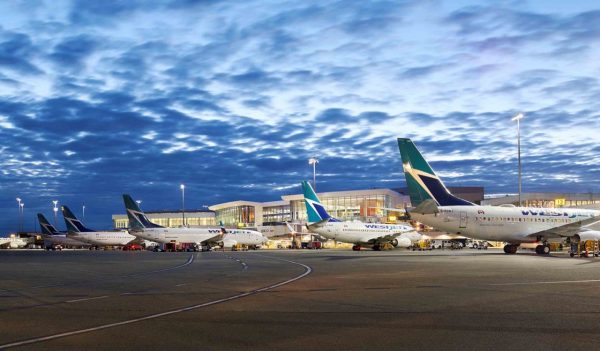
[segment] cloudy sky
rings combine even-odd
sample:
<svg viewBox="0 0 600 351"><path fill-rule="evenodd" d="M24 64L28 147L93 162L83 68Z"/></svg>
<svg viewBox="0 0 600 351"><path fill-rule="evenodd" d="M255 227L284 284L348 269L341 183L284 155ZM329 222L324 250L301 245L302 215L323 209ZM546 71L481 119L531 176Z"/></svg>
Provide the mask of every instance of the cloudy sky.
<svg viewBox="0 0 600 351"><path fill-rule="evenodd" d="M516 125L509 119L519 110L527 115L522 124L524 191L600 192L600 117L600 4L594 1L410 1L289 1L279 0L209 1L178 0L146 1L47 1L4 1L0 7L0 236L18 227L17 195L25 202L25 225L32 230L36 211L51 215L51 199L69 205L79 214L86 203L86 222L97 228L110 228L110 214L124 212L120 195L129 192L147 209L175 209L181 206L179 184L186 183L186 207L195 208L238 199L268 201L299 190L299 181L313 177L307 158L319 157L317 185L320 191L405 186L395 137L412 137L448 185L482 185L488 194L516 192Z"/></svg>

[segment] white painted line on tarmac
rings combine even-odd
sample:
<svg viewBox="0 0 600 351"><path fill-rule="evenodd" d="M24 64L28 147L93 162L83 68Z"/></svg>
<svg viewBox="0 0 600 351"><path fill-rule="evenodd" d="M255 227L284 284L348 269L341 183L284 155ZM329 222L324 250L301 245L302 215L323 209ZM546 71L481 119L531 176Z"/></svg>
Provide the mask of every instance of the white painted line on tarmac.
<svg viewBox="0 0 600 351"><path fill-rule="evenodd" d="M312 268L307 265L293 261L277 258L268 257L268 258L286 262L301 266L306 269L303 273L295 277L272 285L232 296L204 303L150 315L142 317L119 322L78 330L36 338L24 340L3 345L0 345L0 350L15 347L42 342L70 336L97 331L110 328L139 322L197 309L214 305L242 298L285 285L296 281L303 278L312 272Z"/></svg>
<svg viewBox="0 0 600 351"><path fill-rule="evenodd" d="M595 283L600 282L600 280L596 279L597 280L582 280L560 281L550 281L528 282L506 283L502 283L490 284L488 285L497 286L504 286L525 285L533 285L554 284L563 284L584 283Z"/></svg>
<svg viewBox="0 0 600 351"><path fill-rule="evenodd" d="M179 287L187 285L187 283L184 283L175 285L177 287Z"/></svg>
<svg viewBox="0 0 600 351"><path fill-rule="evenodd" d="M101 296L88 298L84 298L72 300L64 301L67 303L73 303L83 301L95 300L100 299L107 298L110 296L106 295L105 296Z"/></svg>

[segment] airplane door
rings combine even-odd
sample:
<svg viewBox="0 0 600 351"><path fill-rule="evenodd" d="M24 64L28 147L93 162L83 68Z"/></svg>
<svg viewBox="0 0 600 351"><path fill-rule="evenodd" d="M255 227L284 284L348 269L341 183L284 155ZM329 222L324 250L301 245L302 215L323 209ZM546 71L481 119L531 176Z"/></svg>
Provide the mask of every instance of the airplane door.
<svg viewBox="0 0 600 351"><path fill-rule="evenodd" d="M459 219L459 228L466 228L467 226L467 218L468 220L467 213L465 212L460 212Z"/></svg>

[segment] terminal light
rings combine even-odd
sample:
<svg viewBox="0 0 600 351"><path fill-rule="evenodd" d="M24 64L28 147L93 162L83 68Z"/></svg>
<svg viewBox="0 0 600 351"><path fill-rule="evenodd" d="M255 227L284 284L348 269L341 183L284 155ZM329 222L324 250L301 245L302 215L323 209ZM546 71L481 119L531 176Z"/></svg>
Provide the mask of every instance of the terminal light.
<svg viewBox="0 0 600 351"><path fill-rule="evenodd" d="M308 164L313 166L313 187L316 192L316 164L319 162L317 158L316 157L312 157L308 160Z"/></svg>
<svg viewBox="0 0 600 351"><path fill-rule="evenodd" d="M520 112L514 116L511 120L512 121L516 121L520 120L524 118L524 114Z"/></svg>
<svg viewBox="0 0 600 351"><path fill-rule="evenodd" d="M518 196L519 206L523 205L522 204L521 200L522 186L522 172L521 157L520 124L520 120L524 118L524 114L520 112L519 112L510 120L512 121L516 121L517 123L517 135L518 157Z"/></svg>
<svg viewBox="0 0 600 351"><path fill-rule="evenodd" d="M182 224L185 228L186 225L185 214L185 186L184 184L180 184L180 186L182 197Z"/></svg>

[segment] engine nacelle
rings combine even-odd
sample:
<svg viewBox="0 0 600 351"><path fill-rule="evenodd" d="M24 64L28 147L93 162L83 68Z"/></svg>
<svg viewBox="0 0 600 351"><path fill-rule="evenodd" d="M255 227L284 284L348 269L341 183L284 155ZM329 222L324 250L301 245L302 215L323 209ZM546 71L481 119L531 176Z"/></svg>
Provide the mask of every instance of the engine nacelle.
<svg viewBox="0 0 600 351"><path fill-rule="evenodd" d="M237 243L237 242L238 241L229 239L230 240L224 240L221 242L221 246L224 247L228 247L226 248L232 247L238 244Z"/></svg>
<svg viewBox="0 0 600 351"><path fill-rule="evenodd" d="M586 231L583 231L578 233L575 237L578 237L580 241L597 240L595 241L600 240L600 231L590 230Z"/></svg>
<svg viewBox="0 0 600 351"><path fill-rule="evenodd" d="M404 237L397 237L392 240L391 243L394 247L399 247L406 248L411 246L412 245L412 241L408 238Z"/></svg>

